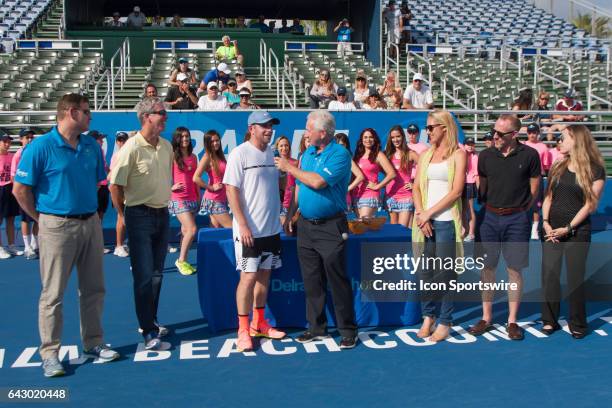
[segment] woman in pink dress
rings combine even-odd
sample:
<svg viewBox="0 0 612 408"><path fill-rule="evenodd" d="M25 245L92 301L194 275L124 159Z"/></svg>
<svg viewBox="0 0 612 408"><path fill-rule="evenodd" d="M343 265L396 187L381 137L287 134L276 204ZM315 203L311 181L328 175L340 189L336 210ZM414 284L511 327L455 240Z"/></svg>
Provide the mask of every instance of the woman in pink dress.
<svg viewBox="0 0 612 408"><path fill-rule="evenodd" d="M290 173L281 174L280 181L282 190L281 195L281 212L280 217L281 225L283 225L285 221L291 202L296 183L294 178ZM287 159L293 166L297 166L298 160L291 158L291 146L289 140L286 136L280 136L275 145L276 150L281 158Z"/></svg>
<svg viewBox="0 0 612 408"><path fill-rule="evenodd" d="M412 217L414 209L412 194L412 170L418 161L418 155L408 147L404 131L400 125L392 126L389 132L385 149L385 155L394 167L397 176L386 186L387 206L389 213L391 224L400 224L406 227L412 224Z"/></svg>
<svg viewBox="0 0 612 408"><path fill-rule="evenodd" d="M178 127L175 131L172 138L173 156L173 169L172 167L173 181L171 199L169 205L169 213L176 216L181 224L181 231L182 235L180 253L178 258L175 264L180 273L184 275L190 275L194 273L195 269L191 264L187 262L187 255L197 231L195 216L198 210L199 205L199 189L192 179L197 167L197 158L193 153L193 147L189 130L184 127Z"/></svg>
<svg viewBox="0 0 612 408"><path fill-rule="evenodd" d="M226 166L226 161L221 144L221 139L219 133L214 130L208 130L204 136L204 141L205 153L199 163L196 171L193 177L193 181L200 187L206 190L202 201L200 214L210 214L211 226L215 228L231 228L232 224L232 220L229 214L229 210L225 187L222 182ZM202 175L205 171L208 176L208 183L204 182Z"/></svg>
<svg viewBox="0 0 612 408"><path fill-rule="evenodd" d="M475 149L475 141L471 136L464 139L464 150L466 153L466 169L465 186L462 195L463 202L462 203L464 225L468 225L467 231L465 231L464 242L472 242L475 238L476 216L474 206L474 201L477 197L479 183L477 165L478 167L478 155Z"/></svg>
<svg viewBox="0 0 612 408"><path fill-rule="evenodd" d="M392 165L387 158L380 150L381 145L380 140L375 130L371 128L367 128L362 131L355 151L354 158L365 177L365 179L356 190L355 194L357 210L360 217L369 217L374 216L381 205L380 191L396 177L396 173ZM378 182L378 176L380 172L384 172L385 176L382 181Z"/></svg>

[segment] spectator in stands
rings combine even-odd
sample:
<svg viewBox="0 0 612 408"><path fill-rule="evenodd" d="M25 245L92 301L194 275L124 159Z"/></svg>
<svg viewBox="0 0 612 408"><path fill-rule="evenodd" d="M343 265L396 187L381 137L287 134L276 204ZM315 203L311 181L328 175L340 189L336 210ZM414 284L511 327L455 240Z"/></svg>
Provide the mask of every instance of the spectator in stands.
<svg viewBox="0 0 612 408"><path fill-rule="evenodd" d="M184 23L180 15L178 14L174 14L173 18L171 19L170 26L173 27L183 27L184 25Z"/></svg>
<svg viewBox="0 0 612 408"><path fill-rule="evenodd" d="M279 33L284 34L290 33L292 29L286 25L288 25L287 19L282 19L281 22L281 28L279 28Z"/></svg>
<svg viewBox="0 0 612 408"><path fill-rule="evenodd" d="M21 219L21 228L24 245L24 256L28 259L34 259L38 258L38 224L24 209L20 207L19 212ZM20 159L24 150L34 139L34 130L27 128L21 130L19 134L20 138L21 146L14 155L11 164L11 179L14 183L14 180ZM33 226L30 228L30 223Z"/></svg>
<svg viewBox="0 0 612 408"><path fill-rule="evenodd" d="M379 93L387 105L388 106L393 106L393 95L396 93L402 94L401 86L397 77L395 71L388 71L386 75L384 83L377 89Z"/></svg>
<svg viewBox="0 0 612 408"><path fill-rule="evenodd" d="M252 84L250 80L246 78L246 75L244 70L242 69L238 69L235 73L236 81L237 85L237 89L241 90L241 89L245 87L249 89L252 93Z"/></svg>
<svg viewBox="0 0 612 408"><path fill-rule="evenodd" d="M395 47L391 47L390 44L394 44L398 45L400 41L401 13L399 9L396 5L394 0L390 0L387 6L383 11L383 17L386 23L388 36L387 37L387 42L390 49L389 55L394 59L396 55Z"/></svg>
<svg viewBox="0 0 612 408"><path fill-rule="evenodd" d="M353 159L357 163L366 178L357 189L355 193L357 211L360 217L374 216L379 208L382 206L381 193L385 186L391 182L396 176L396 172L392 164L381 150L381 144L380 139L376 131L372 128L367 128L362 131L357 144ZM382 172L386 176L379 183L379 174Z"/></svg>
<svg viewBox="0 0 612 408"><path fill-rule="evenodd" d="M112 22L111 20L108 24L109 27L116 28L121 28L125 27L125 23L121 22L120 20L121 16L119 12L114 12L112 18Z"/></svg>
<svg viewBox="0 0 612 408"><path fill-rule="evenodd" d="M534 123L526 127L527 135L527 140L524 144L536 150L538 153L540 160L542 177L544 177L550 168L551 164L551 157L548 148L544 143L540 141L540 127ZM539 212L542 207L544 188L543 183L540 183L540 188L536 205L533 210L533 221L531 233L531 240L539 240L539 226L540 216Z"/></svg>
<svg viewBox="0 0 612 408"><path fill-rule="evenodd" d="M178 127L173 134L172 139L173 156L172 171L173 177L171 191L171 199L168 206L170 214L177 217L181 225L181 243L179 256L174 265L182 275L192 275L196 270L187 260L188 253L197 231L195 216L199 209L199 187L194 181L194 175L198 166L198 160L193 151L193 146L190 131L184 127Z"/></svg>
<svg viewBox="0 0 612 408"><path fill-rule="evenodd" d="M271 20L268 22L269 32L272 33L278 33L278 29L276 29L276 22L275 20Z"/></svg>
<svg viewBox="0 0 612 408"><path fill-rule="evenodd" d="M567 156L550 170L549 181L543 207L545 241L542 246L542 284L543 300L541 307L542 332L548 335L562 328L558 321L560 316L561 287L560 280L563 258L565 258L567 281L566 293L569 299L568 327L573 339L583 339L588 332L585 291L586 262L591 240L591 223L590 214L596 211L606 180L605 164L596 142L585 125L570 125L563 130L560 149Z"/></svg>
<svg viewBox="0 0 612 408"><path fill-rule="evenodd" d="M313 85L310 91L309 102L310 108L317 109L321 106L326 107L331 100L335 100L338 87L331 78L329 71L324 69L319 72L318 78Z"/></svg>
<svg viewBox="0 0 612 408"><path fill-rule="evenodd" d="M402 109L403 101L402 93L395 90L389 99L389 104L387 105L387 109L392 110L398 110Z"/></svg>
<svg viewBox="0 0 612 408"><path fill-rule="evenodd" d="M349 19L344 18L344 19L340 21L333 31L337 33L337 52L338 56L352 55L351 42L351 36L354 30L350 25Z"/></svg>
<svg viewBox="0 0 612 408"><path fill-rule="evenodd" d="M145 97L156 97L158 96L158 92L156 86L153 84L150 83L146 85L145 92Z"/></svg>
<svg viewBox="0 0 612 408"><path fill-rule="evenodd" d="M555 139L554 141L553 139L554 143L549 149L550 158L551 162L551 169L555 162L564 158L564 154L561 150L561 138L560 136Z"/></svg>
<svg viewBox="0 0 612 408"><path fill-rule="evenodd" d="M201 82L199 87L199 91L205 91L207 84L214 82L218 83L220 82L222 83L222 87L224 90L230 78L229 76L231 72L227 64L222 62L218 66L207 73L206 74Z"/></svg>
<svg viewBox="0 0 612 408"><path fill-rule="evenodd" d="M260 109L260 107L250 101L251 96L251 92L248 87L241 88L239 93L240 101L239 103L234 103L231 107L231 109L236 110L247 110Z"/></svg>
<svg viewBox="0 0 612 408"><path fill-rule="evenodd" d="M550 94L545 91L541 91L538 96L538 98L532 110L545 111L550 110L548 104L550 100ZM552 115L550 114L539 113L535 115L534 121L539 123L541 127L552 121ZM541 130L544 131L544 129Z"/></svg>
<svg viewBox="0 0 612 408"><path fill-rule="evenodd" d="M15 245L15 218L19 213L19 206L17 201L12 192L13 186L11 175L11 167L14 154L9 151L12 139L7 133L0 136L0 226L5 220L5 227L7 238L8 247L6 250L1 244L1 229L0 232L0 259L7 259L14 255L23 255L24 251L18 251Z"/></svg>
<svg viewBox="0 0 612 408"><path fill-rule="evenodd" d="M225 173L226 165L226 159L222 148L221 137L217 131L213 129L207 131L204 135L204 149L205 153L200 161L192 180L201 188L205 190L201 203L200 214L209 215L212 228L232 228L232 218L229 211L225 185L222 182ZM206 171L208 178L208 183L204 182L202 176Z"/></svg>
<svg viewBox="0 0 612 408"><path fill-rule="evenodd" d="M161 28L166 26L166 22L164 18L158 14L159 15L155 15L152 20L151 25L153 27Z"/></svg>
<svg viewBox="0 0 612 408"><path fill-rule="evenodd" d="M413 17L413 15L407 4L402 4L400 8L401 14L401 33L402 35L400 43L401 45L410 44L411 42L411 36L410 21Z"/></svg>
<svg viewBox="0 0 612 408"><path fill-rule="evenodd" d="M127 246L124 244L126 231L125 222L123 215L118 213L117 215L116 228L116 243L113 255L120 257L125 257L129 256ZM118 132L115 137L115 141L116 147L111 158L110 169L111 173L116 164L118 153L129 138L128 134L124 132ZM110 179L110 172L107 179Z"/></svg>
<svg viewBox="0 0 612 408"><path fill-rule="evenodd" d="M206 89L207 95L201 96L197 103L198 107L198 110L224 110L229 109L228 103L226 98L219 94L219 90L217 82L208 82Z"/></svg>
<svg viewBox="0 0 612 408"><path fill-rule="evenodd" d="M428 115L426 128L432 146L419 160L419 167L413 186L413 196L415 208L415 214L412 231L413 253L418 257L423 256L427 259L453 259L463 257L461 207L461 195L464 188L466 169L466 154L458 145L458 128L452 115L446 111L434 111ZM423 282L443 283L438 291L421 291L421 307L423 322L417 334L418 338L426 338L433 343L445 340L449 335L454 307L452 293L447 284L458 277L453 268L429 266L419 269L419 279Z"/></svg>
<svg viewBox="0 0 612 408"><path fill-rule="evenodd" d="M141 11L139 6L135 6L132 13L129 14L127 18L127 24L129 27L136 28L142 28L146 23L146 17Z"/></svg>
<svg viewBox="0 0 612 408"><path fill-rule="evenodd" d="M168 86L180 86L182 81L177 80L178 75L182 73L182 74L186 76L188 85L191 86L196 86L197 82L195 71L189 67L189 62L187 58L181 57L178 61L178 67L172 71L168 81Z"/></svg>
<svg viewBox="0 0 612 408"><path fill-rule="evenodd" d="M523 88L519 90L519 94L517 98L513 103L512 108L513 111L530 110L533 106L533 90L529 88ZM522 115L517 115L517 116L521 122L530 121L533 119L533 115L529 114ZM525 128L521 128L521 133L524 133Z"/></svg>
<svg viewBox="0 0 612 408"><path fill-rule="evenodd" d="M493 145L493 138L492 131L489 131L485 133L483 137L483 141L485 146L485 149L491 148Z"/></svg>
<svg viewBox="0 0 612 408"><path fill-rule="evenodd" d="M571 89L567 89L564 94L563 98L558 100L555 105L555 110L560 111L582 111L583 107L581 103L575 100L575 92ZM585 120L583 115L554 115L553 118L566 122L573 122Z"/></svg>
<svg viewBox="0 0 612 408"><path fill-rule="evenodd" d="M265 17L262 15L260 15L257 22L254 22L250 24L249 28L255 29L259 29L262 33L271 33L269 26L265 24Z"/></svg>
<svg viewBox="0 0 612 408"><path fill-rule="evenodd" d="M225 35L222 38L223 44L216 49L215 55L218 61L221 62L232 63L235 59L242 67L244 64L244 60L243 56L238 49L237 40L231 41L229 36Z"/></svg>
<svg viewBox="0 0 612 408"><path fill-rule="evenodd" d="M337 90L337 100L330 101L328 105L328 109L334 111L351 111L357 109L354 102L349 102L347 96L347 89L344 87L339 87Z"/></svg>
<svg viewBox="0 0 612 408"><path fill-rule="evenodd" d="M224 17L219 17L216 22L215 27L218 28L225 28L227 27L226 18Z"/></svg>
<svg viewBox="0 0 612 408"><path fill-rule="evenodd" d="M367 81L367 77L363 69L358 69L356 75L355 84L353 89L352 96L352 101L356 103L357 107L361 108L366 103L369 96L369 90Z"/></svg>
<svg viewBox="0 0 612 408"><path fill-rule="evenodd" d="M240 98L239 94L237 90L237 84L235 80L231 78L228 82L228 88L224 93L223 91L223 96L227 99L228 103L230 106L236 103L240 103Z"/></svg>
<svg viewBox="0 0 612 408"><path fill-rule="evenodd" d="M243 16L238 16L236 20L236 28L247 28L247 26L245 22L245 17Z"/></svg>
<svg viewBox="0 0 612 408"><path fill-rule="evenodd" d="M190 87L187 75L181 72L177 75L176 80L179 84L178 86L171 86L166 97L164 102L174 110L190 110L195 109L198 105L198 100Z"/></svg>
<svg viewBox="0 0 612 408"><path fill-rule="evenodd" d="M404 104L403 105L404 109L409 109L413 110L418 109L433 109L433 98L432 93L429 87L423 83L425 79L421 73L415 73L413 77L412 85L408 86L405 91L403 96L404 100Z"/></svg>
<svg viewBox="0 0 612 408"><path fill-rule="evenodd" d="M385 110L387 107L386 103L381 99L380 95L376 89L370 87L367 103L362 105L362 110Z"/></svg>
<svg viewBox="0 0 612 408"><path fill-rule="evenodd" d="M300 19L298 18L294 18L293 21L291 28L291 33L294 34L303 34L305 33L304 28L304 26L300 24Z"/></svg>
<svg viewBox="0 0 612 408"><path fill-rule="evenodd" d="M425 151L429 149L428 145L424 143L419 141L420 137L420 130L417 124L412 123L407 127L408 139L408 147L419 155L420 155Z"/></svg>

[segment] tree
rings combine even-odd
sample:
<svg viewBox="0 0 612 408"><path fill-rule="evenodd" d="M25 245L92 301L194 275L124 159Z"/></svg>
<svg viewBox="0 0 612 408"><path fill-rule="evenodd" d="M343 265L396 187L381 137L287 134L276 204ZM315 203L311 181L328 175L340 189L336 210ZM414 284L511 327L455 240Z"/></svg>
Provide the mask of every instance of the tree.
<svg viewBox="0 0 612 408"><path fill-rule="evenodd" d="M601 16L595 18L595 30L593 30L592 23L593 22L592 15L587 13L583 14L579 13L578 15L572 22L575 26L598 38L607 38L611 36L612 32L610 27L611 19L607 17Z"/></svg>

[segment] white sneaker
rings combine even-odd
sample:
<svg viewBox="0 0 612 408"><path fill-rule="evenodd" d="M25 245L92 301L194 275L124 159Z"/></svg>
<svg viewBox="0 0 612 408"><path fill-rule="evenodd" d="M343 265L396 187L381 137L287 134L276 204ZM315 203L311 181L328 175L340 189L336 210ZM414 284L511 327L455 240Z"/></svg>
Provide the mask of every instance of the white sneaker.
<svg viewBox="0 0 612 408"><path fill-rule="evenodd" d="M0 246L0 259L8 259L12 257L12 254L5 249L4 247Z"/></svg>
<svg viewBox="0 0 612 408"><path fill-rule="evenodd" d="M33 260L38 258L38 255L33 249L29 248L25 250L24 253L25 258L29 260Z"/></svg>
<svg viewBox="0 0 612 408"><path fill-rule="evenodd" d="M107 254L111 252L111 249L105 247L103 250L103 254Z"/></svg>
<svg viewBox="0 0 612 408"><path fill-rule="evenodd" d="M9 245L8 248L9 253L10 253L15 256L22 256L24 253L24 251L19 249L13 244L14 245Z"/></svg>
<svg viewBox="0 0 612 408"><path fill-rule="evenodd" d="M168 252L171 253L176 253L178 249L177 247L169 246L168 247Z"/></svg>
<svg viewBox="0 0 612 408"><path fill-rule="evenodd" d="M129 255L129 254L125 248L124 246L116 246L114 252L112 253L116 256L121 257L128 257Z"/></svg>

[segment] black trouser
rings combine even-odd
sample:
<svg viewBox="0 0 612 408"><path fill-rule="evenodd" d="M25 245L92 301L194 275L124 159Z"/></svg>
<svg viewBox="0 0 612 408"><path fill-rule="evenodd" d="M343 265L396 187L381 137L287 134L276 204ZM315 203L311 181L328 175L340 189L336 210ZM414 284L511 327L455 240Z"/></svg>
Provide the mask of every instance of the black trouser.
<svg viewBox="0 0 612 408"><path fill-rule="evenodd" d="M327 321L325 312L327 285L329 283L332 296L338 330L343 337L355 337L357 331L353 301L353 291L346 272L346 266L345 251L346 243L342 236L343 232L348 234L348 225L345 217L340 217L329 220L316 225L300 217L298 221L297 240L297 249L304 285L306 300L306 312L310 332L316 335L324 335L327 331Z"/></svg>
<svg viewBox="0 0 612 408"><path fill-rule="evenodd" d="M584 283L586 260L591 238L590 229L580 231L574 236L558 243L543 242L542 259L542 288L543 292L542 313L543 324L556 325L559 317L561 293L560 277L563 257L565 257L567 276L567 283L569 306L569 317L568 321L570 330L574 332L585 333L587 329L586 308L585 302Z"/></svg>
<svg viewBox="0 0 612 408"><path fill-rule="evenodd" d="M156 324L160 293L162 284L163 271L168 242L169 217L167 208L156 209L141 205L125 208L125 220L130 250L130 260L132 269L136 314L144 336L157 330Z"/></svg>

